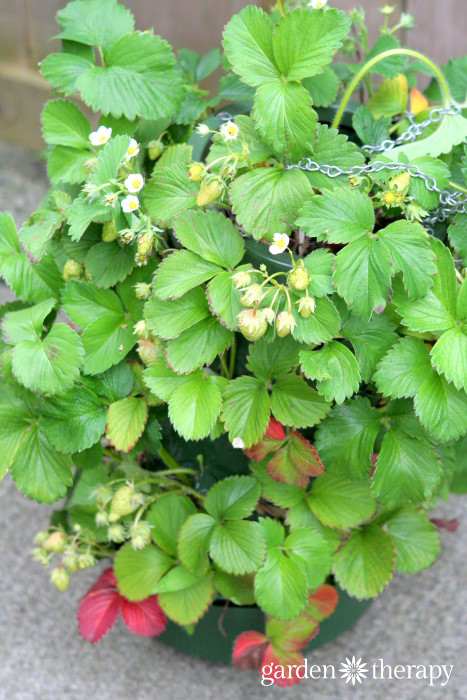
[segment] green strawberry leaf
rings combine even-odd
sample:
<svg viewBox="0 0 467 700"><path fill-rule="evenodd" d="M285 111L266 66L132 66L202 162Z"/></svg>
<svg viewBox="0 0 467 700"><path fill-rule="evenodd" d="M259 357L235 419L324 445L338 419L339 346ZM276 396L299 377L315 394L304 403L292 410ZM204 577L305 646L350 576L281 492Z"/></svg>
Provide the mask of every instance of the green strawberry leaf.
<svg viewBox="0 0 467 700"><path fill-rule="evenodd" d="M233 333L222 325L217 318L211 316L198 322L183 332L176 338L168 341L166 355L167 364L178 373L189 373L204 365L209 365L231 345L233 338Z"/></svg>
<svg viewBox="0 0 467 700"><path fill-rule="evenodd" d="M467 337L465 328L455 327L445 332L436 342L431 351L431 360L433 367L458 389L464 389L467 393Z"/></svg>
<svg viewBox="0 0 467 700"><path fill-rule="evenodd" d="M207 285L206 294L209 307L223 325L230 330L235 330L237 326L237 316L243 308L240 300L241 292L234 287L232 280L232 274L226 270L217 274ZM250 266L242 266L238 269L246 269Z"/></svg>
<svg viewBox="0 0 467 700"><path fill-rule="evenodd" d="M129 452L134 446L143 433L148 417L148 407L144 398L128 397L109 405L107 416L107 425L106 436L112 445L117 451Z"/></svg>
<svg viewBox="0 0 467 700"><path fill-rule="evenodd" d="M158 595L158 602L165 614L177 624L185 626L195 624L205 613L214 596L213 573L200 577L188 571L185 567L179 565L167 573L154 588Z"/></svg>
<svg viewBox="0 0 467 700"><path fill-rule="evenodd" d="M342 334L352 345L363 381L368 383L371 379L377 365L398 338L394 324L383 315L375 315L368 321L350 313L342 325Z"/></svg>
<svg viewBox="0 0 467 700"><path fill-rule="evenodd" d="M105 371L122 360L134 346L136 340L131 323L128 317L123 313L111 313L101 316L90 323L82 333L81 338L85 352L84 369L86 374L98 374Z"/></svg>
<svg viewBox="0 0 467 700"><path fill-rule="evenodd" d="M260 493L260 488L258 482L253 478L249 476L233 476L224 479L216 483L209 491L205 499L205 509L216 521L235 520L249 517L252 513L258 501Z"/></svg>
<svg viewBox="0 0 467 700"><path fill-rule="evenodd" d="M299 565L306 576L308 586L311 591L323 583L330 572L332 564L332 549L329 544L317 531L310 528L303 528L296 530L287 537L284 544L284 550L288 555L292 561Z"/></svg>
<svg viewBox="0 0 467 700"><path fill-rule="evenodd" d="M319 423L330 410L329 404L298 375L281 375L276 377L272 388L271 407L274 417L282 424L298 428L310 427Z"/></svg>
<svg viewBox="0 0 467 700"><path fill-rule="evenodd" d="M200 374L196 373L188 376L188 381L178 386L170 396L169 403L169 417L175 430L186 440L197 440L207 437L210 433L220 413L222 404L222 395L218 386L210 378Z"/></svg>
<svg viewBox="0 0 467 700"><path fill-rule="evenodd" d="M458 390L443 377L433 371L426 378L416 394L414 402L415 412L424 427L440 442L446 442L460 438L467 432L467 393L463 390Z"/></svg>
<svg viewBox="0 0 467 700"><path fill-rule="evenodd" d="M130 11L115 0L77 0L69 3L57 12L56 19L62 30L55 38L76 42L92 46L96 45L102 48L108 48L116 40L132 32L134 28L134 20Z"/></svg>
<svg viewBox="0 0 467 700"><path fill-rule="evenodd" d="M96 288L92 284L85 282L70 280L65 285L62 295L62 305L65 312L73 322L82 328L86 328L89 324L98 319L104 314L108 314L121 315L123 320L123 309L122 304L118 296L112 290L104 290Z"/></svg>
<svg viewBox="0 0 467 700"><path fill-rule="evenodd" d="M243 240L238 231L230 220L223 213L216 211L199 211L189 211L179 216L174 225L174 231L177 238L184 247L200 256L207 261L228 269L234 268L242 259L244 252Z"/></svg>
<svg viewBox="0 0 467 700"><path fill-rule="evenodd" d="M396 570L403 573L416 573L432 565L440 553L440 545L439 536L436 528L428 519L425 513L416 510L410 507L404 507L394 513L386 522L386 529L395 544L396 552Z"/></svg>
<svg viewBox="0 0 467 700"><path fill-rule="evenodd" d="M145 186L144 191L145 205L148 215L154 218L156 222L162 225L168 225L181 212L195 207L200 184L196 182L189 182L187 175L187 166L183 163L179 163L155 170L152 178Z"/></svg>
<svg viewBox="0 0 467 700"><path fill-rule="evenodd" d="M209 547L210 556L217 566L228 573L239 575L256 572L264 559L265 543L260 523L242 520L228 520L220 524L216 524L212 532Z"/></svg>
<svg viewBox="0 0 467 700"><path fill-rule="evenodd" d="M248 6L240 12L234 15L225 27L223 37L223 46L227 57L233 69L248 86L256 87L266 82L279 80L279 73L274 63L272 43L273 23L266 13L260 8L253 6Z"/></svg>
<svg viewBox="0 0 467 700"><path fill-rule="evenodd" d="M187 519L196 512L196 508L192 501L187 497L179 494L167 493L157 500L146 513L145 518L152 526L151 532L154 543L163 550L175 558L177 557L177 544L180 531Z"/></svg>
<svg viewBox="0 0 467 700"><path fill-rule="evenodd" d="M450 244L462 259L467 259L467 214L463 213L458 213L453 218L448 228L448 235Z"/></svg>
<svg viewBox="0 0 467 700"><path fill-rule="evenodd" d="M308 506L314 515L325 525L330 527L345 528L354 527L371 518L375 511L376 505L371 495L369 481L350 481L334 475L325 473L320 476L313 482L312 487L306 498Z"/></svg>
<svg viewBox="0 0 467 700"><path fill-rule="evenodd" d="M270 400L264 384L261 380L253 377L243 376L229 382L224 391L224 402L222 416L231 441L238 436L242 439L246 447L250 447L259 441L266 430L270 414Z"/></svg>
<svg viewBox="0 0 467 700"><path fill-rule="evenodd" d="M340 316L334 304L328 298L317 298L314 312L307 318L303 318L300 314L297 306L298 296L292 295L296 302L292 306L292 311L296 324L292 332L293 337L300 342L308 344L317 344L326 343L332 340L332 338L338 335L340 327ZM313 277L310 285L313 286Z"/></svg>
<svg viewBox="0 0 467 700"><path fill-rule="evenodd" d="M396 398L413 397L431 372L431 366L429 354L422 340L410 337L400 338L387 353L379 364L373 378L376 383L379 392L386 396Z"/></svg>
<svg viewBox="0 0 467 700"><path fill-rule="evenodd" d="M20 230L20 238L25 248L32 256L36 261L40 260L47 251L49 247L48 242L59 229L62 225L64 218L62 214L58 212L45 209L39 209L24 223Z"/></svg>
<svg viewBox="0 0 467 700"><path fill-rule="evenodd" d="M143 600L153 593L154 588L163 575L173 566L174 559L157 547L151 544L140 550L134 550L130 542L127 542L115 553L113 569L116 578L119 591L126 598L131 601Z"/></svg>
<svg viewBox="0 0 467 700"><path fill-rule="evenodd" d="M315 445L328 471L334 474L348 477L352 479L361 479L368 476L371 465L371 455L374 443L380 428L380 419L379 412L371 406L367 398L355 397L341 406L336 406L318 427L315 440Z"/></svg>
<svg viewBox="0 0 467 700"><path fill-rule="evenodd" d="M161 301L153 295L146 303L144 309L144 315L148 328L157 336L167 340L178 337L182 332L210 316L208 304L202 287L195 287L179 298L172 300Z"/></svg>
<svg viewBox="0 0 467 700"><path fill-rule="evenodd" d="M333 572L339 585L352 596L361 599L376 597L392 579L395 563L395 549L391 537L376 525L368 525L361 529L354 531L340 550L334 554Z"/></svg>
<svg viewBox="0 0 467 700"><path fill-rule="evenodd" d="M168 402L176 389L195 378L202 378L203 374L200 370L188 375L178 375L172 369L168 368L163 358L159 358L144 371L144 381L150 390L163 401Z"/></svg>
<svg viewBox="0 0 467 700"><path fill-rule="evenodd" d="M328 401L335 400L337 404L341 404L358 390L360 383L360 373L356 359L352 352L344 345L337 341L333 341L324 345L321 349L313 351L305 350L300 351L300 361L304 374L308 379L317 380L317 390Z"/></svg>
<svg viewBox="0 0 467 700"><path fill-rule="evenodd" d="M300 345L291 337L287 336L278 343L271 343L261 339L254 343L250 344L247 360L247 368L254 374L262 380L267 381L275 375L284 374L299 364L299 351Z"/></svg>
<svg viewBox="0 0 467 700"><path fill-rule="evenodd" d="M256 602L265 613L275 618L288 620L293 618L305 609L307 601L307 592L308 588L306 575L301 566L290 558L277 547L269 547L265 563L260 570L256 573L254 585Z"/></svg>
<svg viewBox="0 0 467 700"><path fill-rule="evenodd" d="M154 278L154 282L153 286L155 295L161 300L174 299L181 297L188 291L210 279L220 272L221 268L213 263L205 260L193 252L185 250L181 250L170 254L158 267Z"/></svg>
<svg viewBox="0 0 467 700"><path fill-rule="evenodd" d="M312 104L316 107L327 107L333 103L336 99L339 87L339 79L336 73L327 65L322 72L312 77L303 79L302 83L309 93L312 100Z"/></svg>
<svg viewBox="0 0 467 700"><path fill-rule="evenodd" d="M313 160L320 165L329 165L347 169L353 166L358 166L364 164L364 156L359 150L356 144L348 140L347 136L338 132L338 130L329 128L326 124L316 124L313 148ZM306 176L313 187L319 189L336 187L336 183L348 185L348 176L344 175L332 178L320 172L307 172Z"/></svg>
<svg viewBox="0 0 467 700"><path fill-rule="evenodd" d="M117 242L109 243L102 242L95 245L90 249L85 259L85 265L86 271L90 278L92 284L99 288L109 288L126 279L135 266L135 261L134 252L131 246L125 246L121 247Z"/></svg>
<svg viewBox="0 0 467 700"><path fill-rule="evenodd" d="M308 287L308 292L310 296L317 297L323 297L332 294L332 268L334 257L335 256L326 249L322 248L313 251L303 259L304 265L310 276L310 283Z"/></svg>
<svg viewBox="0 0 467 700"><path fill-rule="evenodd" d="M43 109L41 115L42 134L45 141L51 145L57 145L69 147L77 149L90 147L89 136L91 129L88 121L77 106L71 102L61 99L47 101Z"/></svg>
<svg viewBox="0 0 467 700"><path fill-rule="evenodd" d="M320 241L325 240L331 243L349 243L358 238L373 231L375 220L373 204L370 198L360 191L341 187L330 190L323 190L321 195L314 197L305 203L300 212L296 223L304 232Z"/></svg>
<svg viewBox="0 0 467 700"><path fill-rule="evenodd" d="M190 571L202 575L208 570L209 562L207 554L215 523L215 520L209 515L200 513L192 515L188 518L181 528L178 540L178 555L183 565Z"/></svg>

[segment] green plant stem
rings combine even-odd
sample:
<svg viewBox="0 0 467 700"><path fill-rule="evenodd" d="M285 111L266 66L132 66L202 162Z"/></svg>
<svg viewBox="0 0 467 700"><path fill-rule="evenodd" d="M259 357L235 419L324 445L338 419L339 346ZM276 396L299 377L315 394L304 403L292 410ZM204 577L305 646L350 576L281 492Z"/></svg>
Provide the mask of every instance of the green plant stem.
<svg viewBox="0 0 467 700"><path fill-rule="evenodd" d="M223 355L220 355L219 357L221 365L222 371L222 375L227 378L229 378L229 370L225 359Z"/></svg>
<svg viewBox="0 0 467 700"><path fill-rule="evenodd" d="M406 55L424 62L434 73L438 81L441 91L443 99L443 104L446 108L451 104L451 98L449 88L446 80L442 72L432 61L422 54L414 50L402 48L398 48L385 51L366 62L355 75L349 84L344 94L333 121L331 125L332 128L337 128L339 124L347 104L351 96L361 80L372 67L382 60L388 57L398 55Z"/></svg>
<svg viewBox="0 0 467 700"><path fill-rule="evenodd" d="M282 18L285 14L282 0L277 0L276 4Z"/></svg>
<svg viewBox="0 0 467 700"><path fill-rule="evenodd" d="M158 452L158 454L161 460L171 470L171 474L175 472L172 470L180 470L181 468L180 464L176 461L174 457L162 446L161 446ZM186 469L181 471L186 472Z"/></svg>
<svg viewBox="0 0 467 700"><path fill-rule="evenodd" d="M464 187L452 181L449 181L448 184L451 188L461 192L467 194L467 188Z"/></svg>
<svg viewBox="0 0 467 700"><path fill-rule="evenodd" d="M229 378L232 379L234 375L235 364L236 356L236 341L234 336L230 351L229 364Z"/></svg>

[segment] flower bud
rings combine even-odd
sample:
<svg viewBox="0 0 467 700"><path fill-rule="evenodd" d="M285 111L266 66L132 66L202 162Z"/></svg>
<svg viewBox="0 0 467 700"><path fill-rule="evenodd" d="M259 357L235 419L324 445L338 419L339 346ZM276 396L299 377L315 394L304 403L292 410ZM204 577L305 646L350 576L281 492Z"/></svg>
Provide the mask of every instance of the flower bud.
<svg viewBox="0 0 467 700"><path fill-rule="evenodd" d="M290 272L288 276L288 280L290 287L296 290L301 291L305 290L308 286L310 282L310 276L306 269L302 266L297 266Z"/></svg>
<svg viewBox="0 0 467 700"><path fill-rule="evenodd" d="M190 167L188 171L187 177L190 182L200 182L204 179L206 171L205 166L201 163L193 163Z"/></svg>
<svg viewBox="0 0 467 700"><path fill-rule="evenodd" d="M254 342L263 336L267 330L268 324L263 312L261 309L246 309L237 314L238 329L247 340Z"/></svg>
<svg viewBox="0 0 467 700"><path fill-rule="evenodd" d="M107 532L107 536L110 542L121 543L125 541L126 537L126 531L123 525L118 523L114 523L108 527Z"/></svg>
<svg viewBox="0 0 467 700"><path fill-rule="evenodd" d="M62 552L64 550L66 543L66 538L63 532L59 531L55 531L47 537L47 539L43 542L42 546L46 551L56 553Z"/></svg>
<svg viewBox="0 0 467 700"><path fill-rule="evenodd" d="M57 590L61 592L66 592L69 587L70 577L68 572L62 567L57 567L52 570L50 577L50 580Z"/></svg>
<svg viewBox="0 0 467 700"><path fill-rule="evenodd" d="M131 541L131 545L134 550L142 549L146 546L151 542L151 527L148 523L144 522L138 522L131 525L129 530Z"/></svg>
<svg viewBox="0 0 467 700"><path fill-rule="evenodd" d="M241 296L240 301L242 305L247 307L252 306L261 299L263 292L262 287L258 284L253 284L246 289Z"/></svg>
<svg viewBox="0 0 467 700"><path fill-rule="evenodd" d="M139 321L134 325L133 329L133 333L140 339L148 339L150 335L145 319Z"/></svg>
<svg viewBox="0 0 467 700"><path fill-rule="evenodd" d="M164 347L160 338L156 338L146 340L142 339L138 340L137 351L142 362L147 366L155 362L161 355Z"/></svg>
<svg viewBox="0 0 467 700"><path fill-rule="evenodd" d="M160 156L164 149L164 145L160 139L156 139L158 140L153 140L148 143L148 155L151 160L156 160Z"/></svg>
<svg viewBox="0 0 467 700"><path fill-rule="evenodd" d="M72 259L68 259L65 263L62 274L62 276L65 281L70 280L78 280L83 276L84 268L82 264Z"/></svg>
<svg viewBox="0 0 467 700"><path fill-rule="evenodd" d="M98 485L94 491L94 495L96 500L96 504L99 508L103 508L111 501L113 494L111 487L106 484Z"/></svg>
<svg viewBox="0 0 467 700"><path fill-rule="evenodd" d="M277 315L275 323L276 332L279 337L284 337L290 334L293 330L296 324L296 322L292 314L286 311L283 311Z"/></svg>
<svg viewBox="0 0 467 700"><path fill-rule="evenodd" d="M108 517L108 515L106 511L102 510L103 511L98 511L95 516L95 522L97 526L102 527L107 526L109 522Z"/></svg>
<svg viewBox="0 0 467 700"><path fill-rule="evenodd" d="M102 235L101 236L103 242L108 243L115 241L118 237L118 233L116 229L115 224L113 220L103 223Z"/></svg>
<svg viewBox="0 0 467 700"><path fill-rule="evenodd" d="M133 486L125 485L117 489L112 498L110 508L109 521L112 523L117 521L121 517L131 513L140 505L144 502L144 495L136 492Z"/></svg>
<svg viewBox="0 0 467 700"><path fill-rule="evenodd" d="M248 286L251 282L251 277L248 271L237 271L232 277L233 284L236 289L241 289Z"/></svg>
<svg viewBox="0 0 467 700"><path fill-rule="evenodd" d="M134 287L137 299L142 300L147 300L151 293L151 285L146 283L137 283Z"/></svg>

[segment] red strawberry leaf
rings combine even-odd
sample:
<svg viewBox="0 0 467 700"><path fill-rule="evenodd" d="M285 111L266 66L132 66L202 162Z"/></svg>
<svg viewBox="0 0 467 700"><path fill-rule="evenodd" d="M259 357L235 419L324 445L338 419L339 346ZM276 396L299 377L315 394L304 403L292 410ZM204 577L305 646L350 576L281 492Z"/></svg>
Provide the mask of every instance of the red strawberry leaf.
<svg viewBox="0 0 467 700"><path fill-rule="evenodd" d="M167 623L165 615L159 605L156 594L137 602L132 602L120 595L120 609L123 621L127 628L133 633L140 636L159 636L164 630Z"/></svg>
<svg viewBox="0 0 467 700"><path fill-rule="evenodd" d="M256 444L244 451L245 455L251 459L259 461L265 458L269 454L276 452L281 447L285 437L285 433L283 427L278 421L271 417L266 431L260 441Z"/></svg>
<svg viewBox="0 0 467 700"><path fill-rule="evenodd" d="M256 631L246 631L238 636L235 640L232 655L232 662L235 667L242 670L252 669L257 671L261 669L262 664L265 652L268 645L268 638L263 634Z"/></svg>
<svg viewBox="0 0 467 700"><path fill-rule="evenodd" d="M460 524L457 518L452 519L440 518L430 518L431 522L439 529L444 529L449 532L452 533L456 532Z"/></svg>
<svg viewBox="0 0 467 700"><path fill-rule="evenodd" d="M309 604L306 611L307 614L312 616L315 620L320 621L330 616L334 611L338 602L338 594L334 586L327 584L323 584L313 593L309 597Z"/></svg>
<svg viewBox="0 0 467 700"><path fill-rule="evenodd" d="M310 476L317 476L324 471L324 467L315 448L305 438L293 430L288 436L285 444L273 457L269 462L267 466L267 470L271 477L278 481L289 484L294 484L303 489L308 483Z"/></svg>
<svg viewBox="0 0 467 700"><path fill-rule="evenodd" d="M119 612L120 604L120 595L116 587L116 581L112 570L110 567L102 574L83 597L80 602L78 612L78 626L81 636L86 640L92 643L98 642L114 624Z"/></svg>
<svg viewBox="0 0 467 700"><path fill-rule="evenodd" d="M319 629L318 622L304 611L291 620L285 621L271 618L267 618L266 627L266 632L267 636L277 651L292 653L297 652L304 648L309 641L316 635Z"/></svg>
<svg viewBox="0 0 467 700"><path fill-rule="evenodd" d="M261 671L263 678L273 679L275 685L282 687L287 687L298 683L303 679L297 675L297 667L304 664L303 655L298 652L290 652L279 649L271 644L269 644L264 655Z"/></svg>

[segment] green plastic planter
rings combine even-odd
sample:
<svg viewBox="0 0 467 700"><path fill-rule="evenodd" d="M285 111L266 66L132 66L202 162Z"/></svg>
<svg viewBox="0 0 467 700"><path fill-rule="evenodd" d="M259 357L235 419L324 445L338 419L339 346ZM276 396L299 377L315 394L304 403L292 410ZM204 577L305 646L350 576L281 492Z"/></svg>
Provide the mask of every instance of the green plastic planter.
<svg viewBox="0 0 467 700"><path fill-rule="evenodd" d="M166 644L183 652L210 661L225 663L230 663L232 650L235 638L240 634L248 630L254 630L264 632L264 614L257 606L240 607L230 604L226 607L224 601L215 601L206 614L197 624L194 634L190 635L177 625L170 622L165 631L158 639ZM363 614L369 606L372 601L360 601L350 597L338 588L339 600L335 613L321 623L318 635L312 639L306 650L308 651L319 647L335 639L343 632L351 628Z"/></svg>

